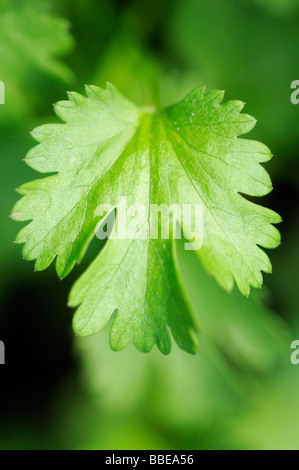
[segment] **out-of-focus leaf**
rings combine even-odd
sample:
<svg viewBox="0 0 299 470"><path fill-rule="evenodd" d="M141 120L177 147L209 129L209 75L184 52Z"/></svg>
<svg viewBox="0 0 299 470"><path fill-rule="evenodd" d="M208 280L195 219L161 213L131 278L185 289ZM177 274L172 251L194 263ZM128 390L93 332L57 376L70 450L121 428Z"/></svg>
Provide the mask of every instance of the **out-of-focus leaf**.
<svg viewBox="0 0 299 470"><path fill-rule="evenodd" d="M106 84L107 76L113 84L132 101L141 106L149 106L154 104L158 97L154 95L157 93L155 80L155 74L157 73L158 65L149 51L143 49L139 37L127 32L122 31L116 34L109 46L105 49L104 54L100 57L99 64L91 82L101 86Z"/></svg>
<svg viewBox="0 0 299 470"><path fill-rule="evenodd" d="M66 20L56 16L49 11L50 2L31 0L0 0L0 79L5 83L5 106L0 106L0 123L6 123L9 117L19 118L27 113L32 113L40 102L39 93L44 93L50 79L57 83L61 81L68 82L72 76L71 72L58 58L71 50L73 42L72 37L68 31L68 24Z"/></svg>
<svg viewBox="0 0 299 470"><path fill-rule="evenodd" d="M270 11L272 13L279 16L290 16L295 14L299 7L299 0L251 0L260 6L264 7Z"/></svg>
<svg viewBox="0 0 299 470"><path fill-rule="evenodd" d="M284 157L298 140L298 108L291 103L290 98L291 91L290 86L291 82L299 77L298 49L299 45L299 31L297 15L290 15L286 18L274 15L251 0L184 0L177 3L177 8L170 24L171 43L186 66L196 70L204 82L216 87L221 87L232 92L248 103L248 111L258 119L260 124L256 136L270 143L275 154L282 149L285 149ZM277 158L273 165L284 165L282 158L280 162Z"/></svg>
<svg viewBox="0 0 299 470"><path fill-rule="evenodd" d="M182 277L189 296L200 318L202 329L200 354L194 357L181 353L176 347L170 356L164 357L154 351L149 355L140 355L131 347L117 354L109 351L103 339L105 333L88 338L76 339L82 363L82 382L98 402L99 407L107 410L113 410L117 414L130 413L134 410L147 410L148 414L165 425L205 427L212 421L222 422L225 416L241 411L243 404L254 402L260 393L262 382L276 370L289 347L289 336L285 324L257 298L251 297L247 300L236 290L229 294L222 290L212 278L204 271L193 252L186 253L179 244L179 260Z"/></svg>

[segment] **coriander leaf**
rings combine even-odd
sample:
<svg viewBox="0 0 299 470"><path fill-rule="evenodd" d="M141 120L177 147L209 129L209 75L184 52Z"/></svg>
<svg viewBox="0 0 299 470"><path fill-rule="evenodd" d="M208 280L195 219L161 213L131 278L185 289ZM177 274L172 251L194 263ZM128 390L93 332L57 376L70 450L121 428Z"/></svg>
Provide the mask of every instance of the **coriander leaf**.
<svg viewBox="0 0 299 470"><path fill-rule="evenodd" d="M148 414L159 420L171 416L174 421L193 423L223 420L228 411L235 413L245 399L251 400L253 395L245 393L260 385L260 379L277 369L278 364L288 348L291 340L286 324L273 312L269 310L261 301L266 293L258 290L248 300L235 289L229 295L205 272L194 252L184 250L183 243L178 241L178 255L181 275L200 320L202 332L200 353L195 358L186 354L182 355L180 350L174 346L170 357L164 359L156 350L145 357L132 348L127 348L122 355L107 351L105 340L106 331L76 342L84 376L84 383L102 408L130 414L137 403L144 399L144 389L151 390L151 384L155 384L155 394L150 396L147 404ZM159 404L156 399L156 392L159 397Z"/></svg>
<svg viewBox="0 0 299 470"><path fill-rule="evenodd" d="M8 110L12 115L18 115L27 111L35 103L40 85L39 80L45 87L44 78L48 76L67 82L72 76L72 71L57 58L69 52L72 47L73 40L68 30L68 25L67 21L49 12L49 0L0 0L0 80L4 82L6 98L5 114L3 118L6 123Z"/></svg>
<svg viewBox="0 0 299 470"><path fill-rule="evenodd" d="M250 131L255 125L255 119L241 112L244 104L239 101L232 101L222 104L223 92L215 91L206 92L204 87L196 89L179 103L161 112L138 108L124 98L112 85L108 84L106 90L91 86L86 88L87 97L69 92L69 100L60 102L55 107L56 113L66 123L44 125L34 130L33 135L40 143L27 154L26 163L41 173L58 173L24 185L18 190L24 197L14 206L13 217L19 221L32 220L18 235L17 242L24 243L23 254L27 260L36 259L36 270L45 269L55 258L58 276L64 277L83 256L93 236L98 223L104 224L107 218L96 213L97 205L105 203L117 208L120 197L126 196L128 205L138 203L147 207L151 204L200 204L204 205L203 244L197 253L204 267L225 289L230 290L235 280L241 292L248 295L250 286L259 287L262 283L262 271L271 272L270 260L260 247L273 248L279 244L279 233L271 224L280 222L280 217L272 211L248 201L240 193L256 196L267 194L272 188L269 176L259 163L270 159L271 153L263 144L237 137ZM178 274L176 245L172 239L141 238L137 235L132 239L109 239L93 263L75 284L71 292L69 302L71 306L79 306L74 317L74 330L81 335L89 335L103 329L113 312L117 312L110 331L110 345L115 350L124 348L131 340L140 351L149 351L155 343L163 353L168 354L171 348L170 330L179 347L191 353L196 352L198 324ZM148 235L149 225L148 218L141 231Z"/></svg>
<svg viewBox="0 0 299 470"><path fill-rule="evenodd" d="M167 38L171 41L167 46L176 52L175 60L183 60L185 66L183 76L190 74L191 88L200 76L203 83L210 79L212 87L220 86L229 91L234 91L235 96L242 96L254 114L260 121L255 133L257 138L263 138L270 142L275 154L282 151L286 141L289 149L297 145L298 139L298 107L290 105L289 92L291 81L299 76L297 54L299 46L298 12L298 0L242 0L242 6L234 0L183 0L174 4L174 11L167 23ZM274 159L272 172L281 170L283 164L289 165L288 156L289 152L285 150L285 157ZM253 22L255 33L251 34ZM266 3L271 5L267 12ZM246 51L246 60L244 60L244 51ZM218 42L221 37L221 48ZM279 120L273 117L279 115ZM277 14L272 14L276 10Z"/></svg>

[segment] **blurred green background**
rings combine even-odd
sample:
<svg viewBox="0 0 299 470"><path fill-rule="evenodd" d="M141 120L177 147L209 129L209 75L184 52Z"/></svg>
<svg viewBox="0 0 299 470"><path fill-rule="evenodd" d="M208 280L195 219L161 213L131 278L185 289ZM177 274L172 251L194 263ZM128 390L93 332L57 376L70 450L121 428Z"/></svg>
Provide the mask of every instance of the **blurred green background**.
<svg viewBox="0 0 299 470"><path fill-rule="evenodd" d="M0 106L0 277L0 339L5 342L7 364L0 369L0 449L299 449L299 367L290 363L290 342L299 337L298 303L299 257L299 175L299 107L290 103L290 83L299 78L299 0L293 0L111 0L0 0L0 79L6 84L6 104ZM147 105L159 101L162 106L178 101L194 87L202 85L226 90L226 98L247 101L246 110L260 121L250 136L269 145L275 157L267 166L274 182L274 192L259 202L279 212L283 218L281 247L269 254L273 263L273 274L266 276L262 291L252 291L249 299L243 298L236 289L230 294L225 293L204 271L192 252L186 252L178 245L181 272L187 290L201 323L201 350L193 358L174 346L171 356L164 357L156 350L144 355L131 348L115 354L108 347L108 329L90 338L75 338L71 328L72 312L65 306L70 286L100 249L99 240L94 240L83 263L62 283L57 279L53 266L44 272L33 273L33 264L22 260L20 247L12 244L19 227L7 217L18 196L13 189L23 183L39 176L21 161L34 142L28 133L37 125L56 120L51 104L65 97L65 90L84 91L84 83L105 86L106 81L112 82L128 97L138 104Z"/></svg>

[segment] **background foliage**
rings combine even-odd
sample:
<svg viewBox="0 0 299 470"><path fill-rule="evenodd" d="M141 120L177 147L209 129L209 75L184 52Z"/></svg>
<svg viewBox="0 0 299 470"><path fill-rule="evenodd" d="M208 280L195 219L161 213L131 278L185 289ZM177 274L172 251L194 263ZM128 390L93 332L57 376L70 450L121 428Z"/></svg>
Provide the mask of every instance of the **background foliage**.
<svg viewBox="0 0 299 470"><path fill-rule="evenodd" d="M0 0L0 79L6 83L6 104L0 106L0 227L1 231L0 260L0 337L6 344L7 365L0 370L0 448L169 449L220 448L299 448L298 431L299 408L297 402L299 379L297 368L290 363L290 341L297 338L299 327L297 312L299 267L298 260L298 154L299 149L298 126L299 108L290 103L290 83L299 77L298 53L299 37L299 3L295 0L155 0L151 2L94 0L37 1L33 0ZM71 329L72 312L66 307L67 294L73 281L84 269L100 248L99 240L94 240L83 263L63 283L58 280L52 267L44 272L34 274L32 264L21 261L20 248L12 244L18 228L7 217L18 196L13 189L36 176L21 160L33 143L28 131L39 124L56 121L51 104L64 98L66 88L83 92L85 82L103 86L107 80L113 83L130 99L141 105L159 101L163 106L178 101L195 86L207 84L208 88L226 89L226 99L240 99L247 102L245 110L260 121L250 136L268 144L276 157L266 167L274 181L274 191L261 202L282 214L284 222L280 227L283 242L280 248L270 253L273 264L273 275L266 275L263 290L253 292L248 300L235 289L229 296L205 272L192 252L185 253L179 245L180 264L185 286L202 325L200 353L194 358L175 348L169 357L164 357L156 350L143 355L133 348L116 354L108 348L108 330L89 338L75 338Z"/></svg>

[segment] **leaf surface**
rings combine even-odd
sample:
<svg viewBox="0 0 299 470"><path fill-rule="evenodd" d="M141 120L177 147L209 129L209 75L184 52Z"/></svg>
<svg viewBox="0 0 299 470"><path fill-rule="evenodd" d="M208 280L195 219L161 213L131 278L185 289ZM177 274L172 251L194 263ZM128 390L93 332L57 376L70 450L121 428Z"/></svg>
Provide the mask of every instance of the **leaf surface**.
<svg viewBox="0 0 299 470"><path fill-rule="evenodd" d="M0 118L6 123L8 114L18 117L29 112L36 103L38 94L42 89L44 93L49 76L54 80L66 82L70 80L73 76L69 68L60 61L59 57L69 52L73 44L73 40L68 30L68 22L52 13L48 0L0 0L0 79L5 85L5 114L0 114Z"/></svg>
<svg viewBox="0 0 299 470"><path fill-rule="evenodd" d="M81 260L98 226L107 223L107 216L96 213L99 204L108 204L117 209L121 198L126 197L127 206L139 204L148 209L146 219L132 239L111 238L88 269L75 284L71 292L69 302L71 306L79 306L74 317L74 330L81 335L90 335L102 329L116 311L110 334L110 346L116 350L124 348L131 340L140 351L149 351L155 343L165 355L171 350L170 331L180 347L191 353L196 352L198 323L181 283L172 229L170 239L150 237L150 205L197 204L203 205L203 243L197 254L203 266L227 290L231 290L235 280L241 292L247 296L251 286L260 287L262 283L262 271L271 272L270 260L260 247L275 248L279 242L279 232L271 225L280 222L280 217L272 211L247 200L241 195L262 196L271 191L272 187L269 175L260 164L272 158L269 150L264 144L239 137L254 128L255 119L241 112L244 104L239 101L230 101L222 104L223 92L197 88L179 103L161 112L138 108L123 97L112 85L108 84L106 90L91 86L86 88L87 97L69 92L69 100L60 102L55 107L56 114L66 123L44 125L34 130L33 137L41 143L28 153L25 162L41 173L57 173L24 185L19 190L23 197L16 205L13 212L14 218L21 221L32 220L19 234L16 241L24 244L23 252L25 259L36 260L36 269L43 270L56 258L56 269L60 277L66 276L77 262ZM114 224L119 222L119 211Z"/></svg>

